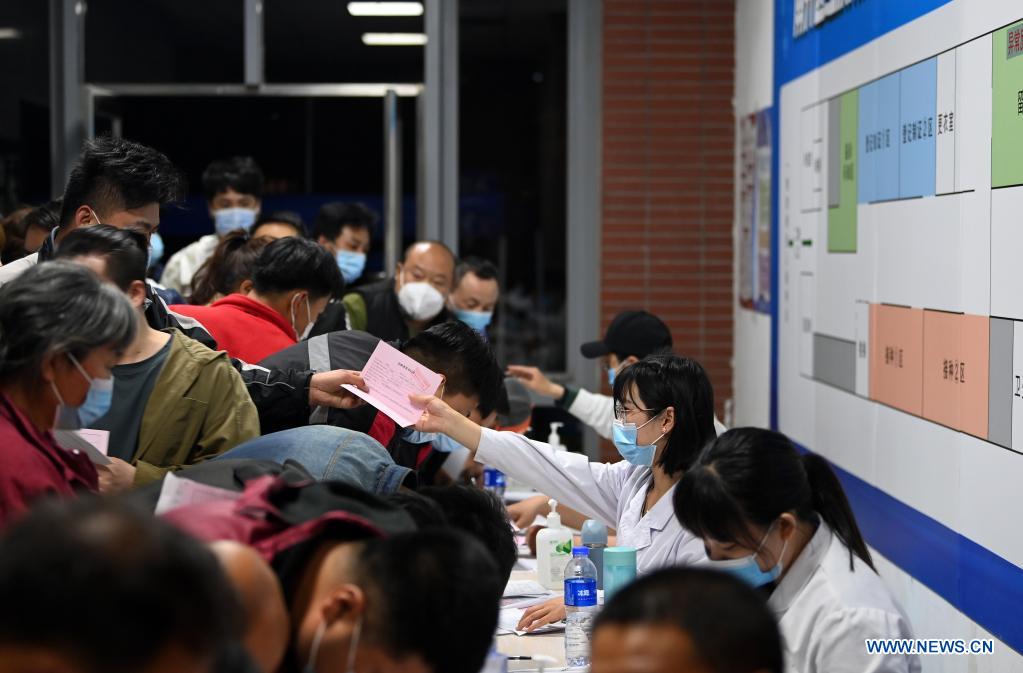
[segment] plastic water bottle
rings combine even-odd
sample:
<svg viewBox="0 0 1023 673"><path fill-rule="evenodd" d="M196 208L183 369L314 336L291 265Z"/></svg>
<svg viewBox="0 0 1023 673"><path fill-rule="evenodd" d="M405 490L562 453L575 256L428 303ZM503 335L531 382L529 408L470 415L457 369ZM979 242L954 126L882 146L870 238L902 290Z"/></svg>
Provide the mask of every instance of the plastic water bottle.
<svg viewBox="0 0 1023 673"><path fill-rule="evenodd" d="M500 501L504 501L506 486L506 477L504 473L494 468L489 467L485 467L483 477L484 485L484 490L494 493Z"/></svg>
<svg viewBox="0 0 1023 673"><path fill-rule="evenodd" d="M597 569L588 557L589 550L585 547L574 547L573 557L566 567L564 573L564 595L566 610L566 621L565 640L566 662L569 667L579 667L588 666L590 661L590 642L593 620L597 610Z"/></svg>

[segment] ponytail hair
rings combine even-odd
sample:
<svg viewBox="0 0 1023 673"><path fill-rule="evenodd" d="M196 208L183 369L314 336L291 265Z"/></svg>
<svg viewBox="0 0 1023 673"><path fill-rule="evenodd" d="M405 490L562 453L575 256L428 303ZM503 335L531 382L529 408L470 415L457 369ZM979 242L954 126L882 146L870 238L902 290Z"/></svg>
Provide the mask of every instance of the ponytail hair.
<svg viewBox="0 0 1023 673"><path fill-rule="evenodd" d="M703 451L692 468L685 473L674 493L673 502L676 515L684 526L699 537L738 544L754 550L760 543L755 529L765 530L783 513L790 512L803 522L817 524L821 518L850 551L850 569L853 565L853 554L874 570L873 563L841 484L825 459L813 454L801 455L784 434L757 428L738 428L724 433Z"/></svg>
<svg viewBox="0 0 1023 673"><path fill-rule="evenodd" d="M853 512L842 486L826 459L816 454L807 453L800 456L808 481L812 499L812 507L825 521L851 552L857 556L874 570L872 558L860 531Z"/></svg>
<svg viewBox="0 0 1023 673"><path fill-rule="evenodd" d="M195 273L192 285L193 291L189 301L194 305L205 305L210 303L219 296L225 296L236 291L243 281L251 280L256 260L261 252L274 239L267 237L250 238L248 234L240 229L230 233L219 242L212 255L200 267Z"/></svg>

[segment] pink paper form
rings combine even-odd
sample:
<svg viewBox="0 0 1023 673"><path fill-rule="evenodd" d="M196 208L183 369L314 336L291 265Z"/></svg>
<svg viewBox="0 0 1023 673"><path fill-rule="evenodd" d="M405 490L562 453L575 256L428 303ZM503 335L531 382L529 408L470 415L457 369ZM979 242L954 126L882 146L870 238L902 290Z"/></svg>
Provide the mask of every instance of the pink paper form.
<svg viewBox="0 0 1023 673"><path fill-rule="evenodd" d="M422 410L413 406L409 399L409 395L428 395L435 394L442 383L443 377L410 358L381 340L363 369L362 374L370 392L366 393L351 385L341 386L364 400L385 414L402 427L413 426L422 414Z"/></svg>

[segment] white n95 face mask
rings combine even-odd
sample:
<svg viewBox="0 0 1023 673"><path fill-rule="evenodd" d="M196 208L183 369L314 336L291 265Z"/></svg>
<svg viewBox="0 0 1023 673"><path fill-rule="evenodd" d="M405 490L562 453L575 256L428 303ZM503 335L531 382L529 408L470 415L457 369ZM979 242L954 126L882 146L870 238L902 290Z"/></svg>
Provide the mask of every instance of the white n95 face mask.
<svg viewBox="0 0 1023 673"><path fill-rule="evenodd" d="M428 283L424 282L402 283L398 296L398 301L403 311L413 320L422 321L430 320L437 316L444 308L444 298L438 290Z"/></svg>

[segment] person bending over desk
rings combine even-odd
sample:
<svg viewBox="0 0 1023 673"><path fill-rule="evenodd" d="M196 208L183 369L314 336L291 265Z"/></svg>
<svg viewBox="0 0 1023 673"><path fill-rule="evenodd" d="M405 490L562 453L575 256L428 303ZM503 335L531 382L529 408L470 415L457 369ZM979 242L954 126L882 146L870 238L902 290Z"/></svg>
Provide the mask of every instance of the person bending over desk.
<svg viewBox="0 0 1023 673"><path fill-rule="evenodd" d="M790 673L919 673L920 661L916 655L869 653L864 640L886 638L913 639L910 624L874 569L870 554L839 481L824 458L812 454L800 455L788 438L779 433L754 427L730 430L705 449L678 486L674 495L675 512L684 526L703 539L711 565L733 573L770 594L768 604L777 617L785 644L786 671Z"/></svg>

